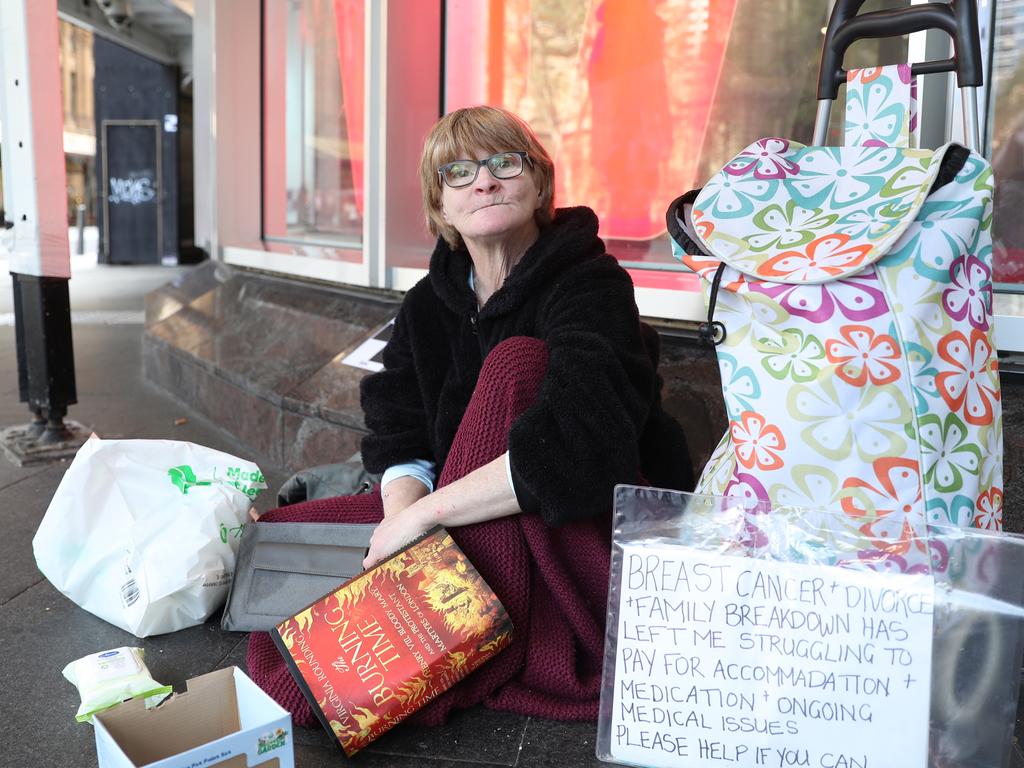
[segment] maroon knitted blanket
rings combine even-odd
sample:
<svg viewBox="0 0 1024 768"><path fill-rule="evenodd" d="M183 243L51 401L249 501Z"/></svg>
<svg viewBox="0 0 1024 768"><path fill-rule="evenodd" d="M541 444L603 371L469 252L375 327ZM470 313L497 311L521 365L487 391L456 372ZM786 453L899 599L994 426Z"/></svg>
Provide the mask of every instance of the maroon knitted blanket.
<svg viewBox="0 0 1024 768"><path fill-rule="evenodd" d="M512 645L409 719L422 725L442 725L451 710L482 704L495 709L559 720L596 720L602 667L610 552L610 515L549 529L536 515L521 514L448 530L506 607L515 628ZM506 452L511 424L534 401L547 364L547 349L540 341L518 337L504 341L488 357L469 406L458 431L438 485L447 485ZM293 714L296 724L313 725L316 720L267 633L252 633L248 654L248 667L251 678ZM379 521L383 515L379 488L368 494L307 502L275 510L262 517L261 521L365 523Z"/></svg>

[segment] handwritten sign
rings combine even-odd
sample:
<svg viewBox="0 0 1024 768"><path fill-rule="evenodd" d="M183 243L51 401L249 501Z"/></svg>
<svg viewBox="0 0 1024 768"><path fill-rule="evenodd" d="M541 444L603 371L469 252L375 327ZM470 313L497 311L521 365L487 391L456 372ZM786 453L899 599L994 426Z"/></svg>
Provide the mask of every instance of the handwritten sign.
<svg viewBox="0 0 1024 768"><path fill-rule="evenodd" d="M880 574L820 566L770 562L719 555L682 547L626 544L623 553L610 749L612 759L637 765L670 768L722 766L744 767L877 768L895 765L906 768L926 765L930 691L933 585L931 575Z"/></svg>

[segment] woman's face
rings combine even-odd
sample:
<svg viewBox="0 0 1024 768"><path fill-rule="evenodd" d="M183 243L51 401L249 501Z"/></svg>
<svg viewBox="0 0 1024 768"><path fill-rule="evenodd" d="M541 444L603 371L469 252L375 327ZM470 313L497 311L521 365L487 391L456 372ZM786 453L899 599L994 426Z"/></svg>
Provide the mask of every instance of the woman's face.
<svg viewBox="0 0 1024 768"><path fill-rule="evenodd" d="M531 239L536 233L535 213L541 202L530 165L527 161L521 174L509 179L494 178L486 164L482 165L473 183L459 188L452 188L442 182L442 218L457 230L467 244L471 246L475 243L499 243L505 240ZM483 160L494 153L480 150L466 155L466 159Z"/></svg>

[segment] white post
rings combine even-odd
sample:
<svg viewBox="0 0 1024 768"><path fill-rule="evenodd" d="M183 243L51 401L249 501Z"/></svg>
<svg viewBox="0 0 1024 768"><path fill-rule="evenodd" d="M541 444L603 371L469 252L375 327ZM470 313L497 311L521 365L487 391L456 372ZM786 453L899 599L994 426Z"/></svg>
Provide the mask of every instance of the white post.
<svg viewBox="0 0 1024 768"><path fill-rule="evenodd" d="M0 117L3 127L1 142L5 196L5 227L11 223L14 235L10 265L13 281L19 396L35 417L27 430L7 430L3 433L4 445L20 463L61 457L81 443L81 428L77 435L65 428L64 419L69 405L77 402L73 355L69 293L70 270L57 7L56 0L0 0Z"/></svg>
<svg viewBox="0 0 1024 768"><path fill-rule="evenodd" d="M57 10L56 0L0 0L0 119L3 125L2 144L6 216L13 225L14 239L10 267L12 273L70 279L70 254L68 233Z"/></svg>

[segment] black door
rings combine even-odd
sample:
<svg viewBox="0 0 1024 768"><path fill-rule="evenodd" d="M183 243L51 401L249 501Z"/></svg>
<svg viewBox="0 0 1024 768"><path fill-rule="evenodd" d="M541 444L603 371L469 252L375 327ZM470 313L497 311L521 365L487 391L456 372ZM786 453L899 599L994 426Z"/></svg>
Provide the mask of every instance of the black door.
<svg viewBox="0 0 1024 768"><path fill-rule="evenodd" d="M128 264L160 264L162 240L162 171L160 157L160 127L158 121L127 121L109 120L102 123L102 139L104 182L104 249L107 263Z"/></svg>

